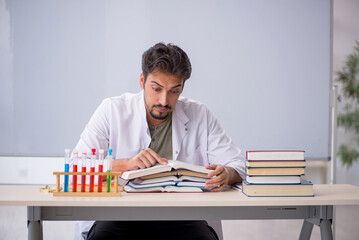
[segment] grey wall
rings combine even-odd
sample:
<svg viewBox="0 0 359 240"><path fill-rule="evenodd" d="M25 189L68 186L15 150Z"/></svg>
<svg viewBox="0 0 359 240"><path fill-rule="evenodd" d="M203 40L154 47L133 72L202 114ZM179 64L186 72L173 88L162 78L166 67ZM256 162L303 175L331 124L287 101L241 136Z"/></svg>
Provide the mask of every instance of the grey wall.
<svg viewBox="0 0 359 240"><path fill-rule="evenodd" d="M342 67L348 55L353 52L353 48L355 44L355 40L359 41L359 24L358 26L359 18L359 0L346 0L342 1L337 0L334 1L333 22L333 68L334 72L341 70ZM342 183L353 184L359 186L359 161L356 161L350 169L342 166L341 159L337 157L337 166L336 170L337 176L336 183ZM356 140L357 138L352 133L345 131L342 127L338 127L338 146L343 143L347 144L352 147L358 148ZM338 104L339 112L343 112L345 106L348 102L345 98L341 98L344 100ZM343 88L339 83L339 89ZM334 80L336 77L334 74ZM339 94L342 94L341 90Z"/></svg>
<svg viewBox="0 0 359 240"><path fill-rule="evenodd" d="M0 155L60 156L65 147L73 147L90 117L103 98L120 94L126 91L139 91L138 81L141 70L140 63L142 52L158 41L172 42L182 47L190 56L193 67L193 75L187 83L183 94L207 104L213 111L236 144L244 150L257 149L305 149L308 157L328 157L328 149L330 65L330 1L293 0L219 1L160 1L79 1L10 0L1 2L0 40L1 44L0 67L1 86L0 91L1 104L0 119Z"/></svg>

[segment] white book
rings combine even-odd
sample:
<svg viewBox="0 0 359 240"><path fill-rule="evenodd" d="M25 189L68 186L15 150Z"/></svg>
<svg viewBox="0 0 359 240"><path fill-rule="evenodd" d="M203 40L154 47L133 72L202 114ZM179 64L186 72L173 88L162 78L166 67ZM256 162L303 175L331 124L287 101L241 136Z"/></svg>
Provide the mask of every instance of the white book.
<svg viewBox="0 0 359 240"><path fill-rule="evenodd" d="M261 161L270 160L304 160L304 151L300 150L259 150L257 151L247 151L246 154L246 159L254 161L255 160Z"/></svg>
<svg viewBox="0 0 359 240"><path fill-rule="evenodd" d="M157 187L174 186L175 186L177 182L175 181L156 182L147 184L136 184L136 182L132 181L131 181L127 184L130 186L135 189L148 188Z"/></svg>
<svg viewBox="0 0 359 240"><path fill-rule="evenodd" d="M195 187L204 188L206 184L205 182L201 182L183 181L174 181L160 182L148 184L136 184L135 182L131 181L127 185L135 189L147 188L160 187L172 186L183 187Z"/></svg>
<svg viewBox="0 0 359 240"><path fill-rule="evenodd" d="M168 176L153 178L147 179L137 178L133 180L133 183L138 184L146 184L161 183L165 183L171 181L175 182L182 181L204 182L208 179L207 178L203 178L191 176L181 175L183 176L177 176L171 175L173 176Z"/></svg>
<svg viewBox="0 0 359 240"><path fill-rule="evenodd" d="M248 176L247 174L246 179L246 180L248 183L257 184L298 184L302 181L301 180L300 176Z"/></svg>
<svg viewBox="0 0 359 240"><path fill-rule="evenodd" d="M204 178L192 176L183 175L178 178L181 181L186 182L184 181L200 182L207 182L205 181L209 179L208 178Z"/></svg>
<svg viewBox="0 0 359 240"><path fill-rule="evenodd" d="M167 176L154 178L147 179L137 178L132 181L136 184L146 184L161 183L171 181L175 182L179 179L176 176L172 175L171 176Z"/></svg>
<svg viewBox="0 0 359 240"><path fill-rule="evenodd" d="M198 193L206 191L200 188L196 187L178 187L174 186L158 187L147 188L135 189L128 185L127 184L124 188L124 191L131 193L135 193L155 192L198 192Z"/></svg>
<svg viewBox="0 0 359 240"><path fill-rule="evenodd" d="M206 184L205 182L200 182L184 181L179 181L181 182L177 182L176 186L183 187L195 187L204 188Z"/></svg>

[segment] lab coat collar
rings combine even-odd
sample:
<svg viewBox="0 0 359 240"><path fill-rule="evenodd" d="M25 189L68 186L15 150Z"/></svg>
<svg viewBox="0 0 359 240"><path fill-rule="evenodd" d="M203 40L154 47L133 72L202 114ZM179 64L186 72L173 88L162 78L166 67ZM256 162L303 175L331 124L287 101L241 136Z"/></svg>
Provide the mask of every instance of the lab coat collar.
<svg viewBox="0 0 359 240"><path fill-rule="evenodd" d="M142 138L140 141L142 142L142 149L146 149L150 145L151 139L151 137L147 121L145 104L144 103L144 97L143 90L141 90L138 94L138 102L137 104L139 109L141 121L142 131L146 133L143 140Z"/></svg>
<svg viewBox="0 0 359 240"><path fill-rule="evenodd" d="M172 113L172 136L173 160L177 160L180 152L183 139L186 136L188 129L186 125L189 120L182 107L182 103L181 98L179 98ZM143 90L139 92L138 105L142 120L143 130L147 133L143 143L143 148L147 148L151 142L151 138L149 129L146 116L146 109L144 103L144 97Z"/></svg>
<svg viewBox="0 0 359 240"><path fill-rule="evenodd" d="M183 139L186 136L188 129L186 125L187 124L189 120L182 107L182 102L180 98L177 102L173 111L172 120L172 135L173 155L173 160L177 160L178 157L181 150L181 147Z"/></svg>

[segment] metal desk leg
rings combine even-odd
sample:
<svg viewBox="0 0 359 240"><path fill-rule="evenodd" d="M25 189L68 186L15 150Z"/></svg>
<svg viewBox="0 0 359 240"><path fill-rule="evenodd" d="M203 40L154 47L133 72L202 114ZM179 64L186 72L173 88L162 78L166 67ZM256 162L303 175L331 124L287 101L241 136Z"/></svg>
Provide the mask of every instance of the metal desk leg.
<svg viewBox="0 0 359 240"><path fill-rule="evenodd" d="M39 207L27 207L28 228L28 240L43 240L42 223L41 218L40 220L41 212L41 208Z"/></svg>
<svg viewBox="0 0 359 240"><path fill-rule="evenodd" d="M324 240L333 240L333 238L331 224L330 220L326 219L322 219L320 225L321 239Z"/></svg>
<svg viewBox="0 0 359 240"><path fill-rule="evenodd" d="M310 222L306 220L304 220L300 234L299 240L310 240L310 239L312 232L313 227L313 223Z"/></svg>
<svg viewBox="0 0 359 240"><path fill-rule="evenodd" d="M311 218L305 219L303 223L302 229L300 235L300 240L309 240L311 235L312 229L314 224L320 227L321 235L321 239L324 240L333 240L332 228L331 227L331 222L333 218L333 206L321 206L319 207L313 207L310 211Z"/></svg>

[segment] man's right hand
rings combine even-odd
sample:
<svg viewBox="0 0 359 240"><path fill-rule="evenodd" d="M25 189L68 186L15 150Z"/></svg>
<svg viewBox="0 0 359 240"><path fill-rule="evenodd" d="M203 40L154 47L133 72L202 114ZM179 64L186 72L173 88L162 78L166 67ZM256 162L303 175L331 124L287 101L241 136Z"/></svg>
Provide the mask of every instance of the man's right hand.
<svg viewBox="0 0 359 240"><path fill-rule="evenodd" d="M129 170L143 169L146 168L150 167L158 163L165 165L168 163L168 160L164 158L161 158L156 152L149 148L147 148L142 151L134 157L129 159L122 159L114 160L112 166L112 171L115 172L123 172Z"/></svg>
<svg viewBox="0 0 359 240"><path fill-rule="evenodd" d="M149 148L147 148L142 151L134 157L128 160L127 166L128 170L142 169L150 167L158 163L165 165L168 163L168 160L164 158L161 158L156 152Z"/></svg>

